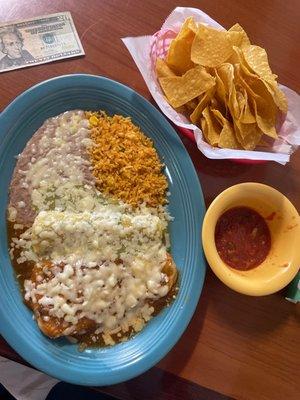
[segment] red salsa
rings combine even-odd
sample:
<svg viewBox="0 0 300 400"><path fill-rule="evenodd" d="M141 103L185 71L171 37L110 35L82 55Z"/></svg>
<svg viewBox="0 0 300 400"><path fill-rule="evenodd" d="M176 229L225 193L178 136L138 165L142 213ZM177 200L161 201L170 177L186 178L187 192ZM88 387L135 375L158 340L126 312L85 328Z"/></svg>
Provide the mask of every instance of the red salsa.
<svg viewBox="0 0 300 400"><path fill-rule="evenodd" d="M215 242L217 250L222 260L230 267L240 270L249 270L258 266L264 261L270 251L271 243L271 237L269 229L263 217L253 209L246 207L236 207L228 210L220 216L217 222L215 230Z"/></svg>

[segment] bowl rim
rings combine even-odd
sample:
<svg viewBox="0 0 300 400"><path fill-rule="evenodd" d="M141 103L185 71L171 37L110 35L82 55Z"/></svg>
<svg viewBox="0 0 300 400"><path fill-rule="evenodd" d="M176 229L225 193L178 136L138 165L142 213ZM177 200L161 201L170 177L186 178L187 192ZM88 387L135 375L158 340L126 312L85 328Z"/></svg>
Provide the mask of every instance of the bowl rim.
<svg viewBox="0 0 300 400"><path fill-rule="evenodd" d="M146 359L142 356L130 362L125 366L115 371L108 369L104 377L98 372L88 368L84 371L79 367L68 366L68 359L64 364L58 363L57 359L39 353L38 349L33 349L29 339L22 338L16 334L11 335L11 318L0 304L1 333L10 345L26 360L39 369L52 376L71 383L91 386L116 384L125 381L143 373L162 359L177 342L187 327L195 311L202 290L206 267L204 256L201 245L194 252L195 264L199 267L193 271L198 278L197 289L185 301L189 306L181 316L180 324L167 339L160 340L160 351L151 352ZM101 81L104 86L112 85L128 96L135 96L135 100L141 102L148 114L148 117L160 122L161 129L175 141L175 148L179 147L185 157L180 157L183 164L182 170L186 178L189 176L189 180L194 182L191 197L193 209L198 210L196 214L200 218L193 224L198 237L201 233L201 227L205 210L205 205L201 186L193 164L188 154L175 130L160 111L155 108L148 100L131 88L117 81L101 76L86 74L70 74L68 75L61 75L41 82L29 88L15 98L3 111L0 116L0 124L4 127L6 123L10 127L14 125L15 118L20 100L22 105L29 95L33 96L45 96L52 84L56 90L61 87L61 81L63 87L71 87L75 82L80 86L85 85L89 86L92 82ZM5 128L0 133L0 138L4 139L0 147L5 146ZM195 290L195 284L191 283ZM199 264L202 266L200 271Z"/></svg>
<svg viewBox="0 0 300 400"><path fill-rule="evenodd" d="M271 196L281 196L285 201L287 207L298 216L298 220L300 223L300 217L298 211L289 199L282 193L276 189L268 185L256 182L244 182L229 187L220 193L212 202L208 208L202 226L202 242L204 251L208 264L217 277L227 286L233 290L242 294L253 296L262 296L274 293L282 289L290 283L299 270L300 260L300 251L296 256L296 260L287 267L286 272L290 272L290 275L281 276L278 280L268 287L261 288L257 288L247 284L246 280L241 281L239 272L233 268L230 268L220 257L216 248L215 241L211 242L207 236L206 233L212 223L217 221L222 214L222 212L215 214L215 208L229 195L238 188L244 187L251 188L251 190L263 190L268 191ZM298 224L297 230L300 235L300 224ZM242 272L247 274L247 270Z"/></svg>

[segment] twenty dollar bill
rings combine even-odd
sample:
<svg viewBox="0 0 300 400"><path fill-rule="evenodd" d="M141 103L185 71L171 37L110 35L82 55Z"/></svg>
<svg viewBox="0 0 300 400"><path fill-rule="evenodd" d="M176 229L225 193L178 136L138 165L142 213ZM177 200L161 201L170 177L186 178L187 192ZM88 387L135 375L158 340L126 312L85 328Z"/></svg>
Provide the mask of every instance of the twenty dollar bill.
<svg viewBox="0 0 300 400"><path fill-rule="evenodd" d="M72 18L70 12L63 12L4 24L0 24L0 73L12 70L45 63L72 57L80 56L85 54L79 38Z"/></svg>

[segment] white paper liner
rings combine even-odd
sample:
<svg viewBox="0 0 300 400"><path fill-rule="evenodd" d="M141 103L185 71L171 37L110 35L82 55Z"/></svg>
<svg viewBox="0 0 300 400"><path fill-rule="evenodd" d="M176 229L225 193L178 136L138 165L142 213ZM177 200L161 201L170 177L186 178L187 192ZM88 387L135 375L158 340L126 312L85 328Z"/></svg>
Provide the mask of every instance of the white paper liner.
<svg viewBox="0 0 300 400"><path fill-rule="evenodd" d="M211 146L203 140L202 132L200 128L192 124L184 115L180 114L173 109L166 100L164 96L157 80L151 55L155 35L153 36L128 37L122 39L141 73L150 92L163 113L167 117L175 124L179 127L189 129L193 131L198 148L206 157L213 159L234 159L267 160L277 162L281 164L285 164L289 161L290 157L300 143L300 96L294 91L282 85L279 85L281 89L286 95L288 102L288 112L284 122L280 129L278 139L270 142L270 150L266 151L249 151L243 150L223 149ZM172 30L176 34L187 17L193 16L196 21L207 24L219 29L225 29L200 9L181 7L176 7L166 20L162 26L161 31L171 31L170 37L172 34Z"/></svg>

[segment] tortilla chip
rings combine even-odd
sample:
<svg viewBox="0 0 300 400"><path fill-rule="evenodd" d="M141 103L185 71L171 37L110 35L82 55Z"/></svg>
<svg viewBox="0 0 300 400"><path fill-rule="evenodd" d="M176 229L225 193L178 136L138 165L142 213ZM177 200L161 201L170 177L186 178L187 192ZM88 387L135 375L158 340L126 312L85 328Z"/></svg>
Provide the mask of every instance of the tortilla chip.
<svg viewBox="0 0 300 400"><path fill-rule="evenodd" d="M221 148L226 148L237 149L241 148L240 144L236 138L234 130L231 124L226 120L220 134L218 145Z"/></svg>
<svg viewBox="0 0 300 400"><path fill-rule="evenodd" d="M194 67L194 63L191 60L191 49L192 45L195 35L196 26L194 21L192 17L191 18L187 18L182 26L180 31L175 39L173 39L170 45L166 59L169 66L180 75L184 74L185 72Z"/></svg>
<svg viewBox="0 0 300 400"><path fill-rule="evenodd" d="M176 75L170 68L165 61L165 60L158 58L156 62L156 73L158 78L176 76Z"/></svg>
<svg viewBox="0 0 300 400"><path fill-rule="evenodd" d="M240 113L238 118L239 120L242 116L243 115L246 104L246 100L244 96L244 93L242 93L243 88L238 88L236 91L236 96L237 102L239 106Z"/></svg>
<svg viewBox="0 0 300 400"><path fill-rule="evenodd" d="M227 34L228 38L230 41L232 46L240 47L241 44L243 39L243 36L241 32L234 32L236 31L229 32L228 30Z"/></svg>
<svg viewBox="0 0 300 400"><path fill-rule="evenodd" d="M175 108L181 106L205 92L215 85L215 78L211 75L201 66L198 66L186 72L183 76L179 77L165 77L159 79L160 84L167 98L169 103Z"/></svg>
<svg viewBox="0 0 300 400"><path fill-rule="evenodd" d="M237 140L235 136L235 133L232 125L224 116L219 110L215 109L211 109L211 112L215 117L219 123L221 125L222 129L220 133L218 145L221 148L227 148L236 149L240 148L239 142Z"/></svg>
<svg viewBox="0 0 300 400"><path fill-rule="evenodd" d="M190 35L190 30L196 34L198 27L193 17L188 17L184 22L176 38L177 39L183 39Z"/></svg>
<svg viewBox="0 0 300 400"><path fill-rule="evenodd" d="M224 85L226 96L226 103L230 111L231 115L235 118L239 118L240 115L240 111L239 104L236 97L236 90L234 80L234 69L233 65L228 63L224 63L224 64L220 66L217 70L217 72Z"/></svg>
<svg viewBox="0 0 300 400"><path fill-rule="evenodd" d="M245 33L244 29L237 23L231 27L228 31L229 35L231 35L231 39L232 41L234 37L235 44L234 45L242 49L247 47L251 45L251 43L246 32ZM234 33L238 33L239 35L240 36L234 35L236 36L232 35Z"/></svg>
<svg viewBox="0 0 300 400"><path fill-rule="evenodd" d="M209 144L213 146L217 146L219 141L220 134L222 129L220 125L216 120L213 115L210 111L208 107L206 107L203 111L202 113L203 117L206 122L205 127L206 132L205 133L205 137L206 137Z"/></svg>
<svg viewBox="0 0 300 400"><path fill-rule="evenodd" d="M273 85L277 85L276 79L270 68L266 51L262 48L258 46L252 45L243 49L243 55L246 62L250 69L261 78L266 81Z"/></svg>
<svg viewBox="0 0 300 400"><path fill-rule="evenodd" d="M227 31L222 31L202 25L200 25L198 29L191 48L191 59L195 64L199 64L206 67L217 67L229 59L233 52L231 43L227 35Z"/></svg>
<svg viewBox="0 0 300 400"><path fill-rule="evenodd" d="M213 86L204 94L202 98L199 102L197 106L194 110L193 112L190 116L190 118L193 123L193 124L197 124L199 121L202 114L203 109L204 110L211 100L215 92L216 88L217 87Z"/></svg>
<svg viewBox="0 0 300 400"><path fill-rule="evenodd" d="M276 121L276 114L274 113L269 109L268 110L268 105L263 103L263 100L261 100L261 104L257 103L258 100L252 100L253 102L257 124L263 133L275 139L278 137L277 132L275 127Z"/></svg>
<svg viewBox="0 0 300 400"><path fill-rule="evenodd" d="M198 24L195 21L193 17L188 17L190 18L187 18L185 22L187 21L187 27L191 30L196 34L198 28Z"/></svg>
<svg viewBox="0 0 300 400"><path fill-rule="evenodd" d="M249 97L257 98L257 94L252 90L247 81L247 75L240 64L235 64L234 67L235 74L235 78L239 85L245 88Z"/></svg>
<svg viewBox="0 0 300 400"><path fill-rule="evenodd" d="M176 112L185 116L188 112L190 112L185 105L183 105L181 106L173 109L177 110L176 111Z"/></svg>
<svg viewBox="0 0 300 400"><path fill-rule="evenodd" d="M236 137L238 141L245 150L253 150L261 140L262 134L262 133L255 122L255 124L243 124L236 121L234 124L234 128Z"/></svg>
<svg viewBox="0 0 300 400"><path fill-rule="evenodd" d="M247 77L242 75L238 69L236 69L239 82L243 85L246 90L248 99L249 109L254 116L260 129L267 135L273 138L277 138L277 133L275 128L278 111L277 107L269 91L265 82L255 75L251 74ZM250 120L244 120L243 123L248 123L252 118L249 113Z"/></svg>
<svg viewBox="0 0 300 400"><path fill-rule="evenodd" d="M283 113L287 113L287 100L283 92L279 89L277 81L277 75L273 74L269 65L268 59L266 51L262 47L252 45L247 48L243 50L243 55L246 62L249 68L264 81L264 84L271 95L276 105Z"/></svg>
<svg viewBox="0 0 300 400"><path fill-rule="evenodd" d="M253 72L250 67L247 63L244 57L244 53L243 53L242 49L236 46L233 46L233 54L234 54L236 58L236 62L233 64L238 64L243 72L244 73L248 76L249 76L254 73ZM232 58L231 56L230 62L232 62Z"/></svg>
<svg viewBox="0 0 300 400"><path fill-rule="evenodd" d="M192 100L191 100L185 104L186 108L191 111L195 110L195 109L198 105L198 99L194 99Z"/></svg>
<svg viewBox="0 0 300 400"><path fill-rule="evenodd" d="M237 98L239 97L238 101L240 105L240 107L241 113L239 118L240 122L247 124L255 123L257 121L256 120L255 116L251 110L250 105L248 100L248 96L247 92L245 88L241 88L241 92L239 92L239 96L237 96Z"/></svg>
<svg viewBox="0 0 300 400"><path fill-rule="evenodd" d="M221 126L223 126L227 120L220 111L220 110L213 108L210 109L211 112L215 117Z"/></svg>
<svg viewBox="0 0 300 400"><path fill-rule="evenodd" d="M200 123L201 128L204 138L207 143L209 143L208 138L208 127L206 121L204 117L202 117Z"/></svg>
<svg viewBox="0 0 300 400"><path fill-rule="evenodd" d="M277 107L285 114L287 113L288 109L288 103L285 95L280 89L277 85L275 86L269 84L269 82L264 82L265 85L267 89L271 95Z"/></svg>

